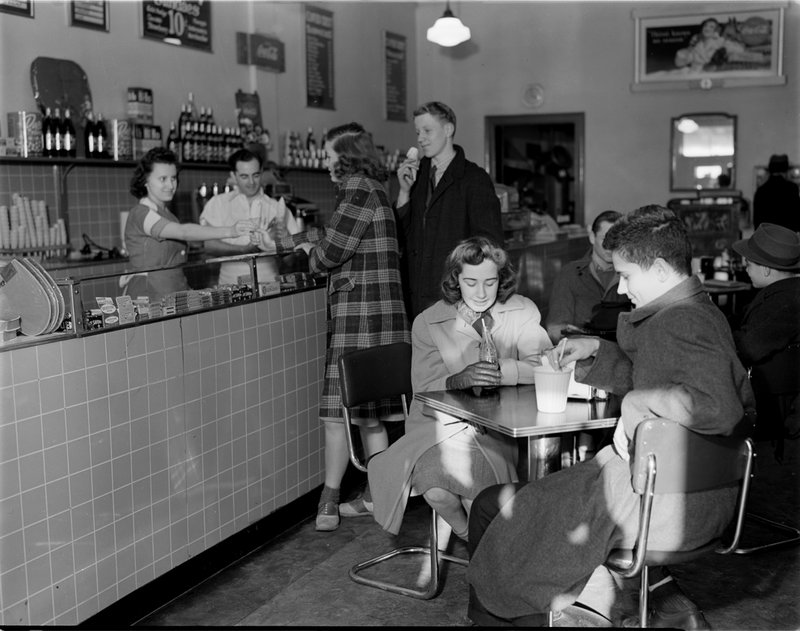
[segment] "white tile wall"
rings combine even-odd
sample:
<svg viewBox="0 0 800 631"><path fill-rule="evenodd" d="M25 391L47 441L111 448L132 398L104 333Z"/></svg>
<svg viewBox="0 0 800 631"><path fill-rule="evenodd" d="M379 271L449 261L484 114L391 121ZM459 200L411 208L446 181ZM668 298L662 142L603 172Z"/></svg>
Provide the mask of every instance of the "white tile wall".
<svg viewBox="0 0 800 631"><path fill-rule="evenodd" d="M323 481L323 433L318 417L325 349L325 291L317 290L102 334L0 353L0 625L72 625L82 622L127 594L316 487Z"/></svg>

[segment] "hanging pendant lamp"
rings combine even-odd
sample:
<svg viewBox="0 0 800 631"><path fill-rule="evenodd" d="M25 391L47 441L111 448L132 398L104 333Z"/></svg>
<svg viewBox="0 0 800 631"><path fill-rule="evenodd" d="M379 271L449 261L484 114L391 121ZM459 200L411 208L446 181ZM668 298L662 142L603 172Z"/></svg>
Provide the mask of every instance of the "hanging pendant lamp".
<svg viewBox="0 0 800 631"><path fill-rule="evenodd" d="M461 20L454 16L450 8L449 0L447 0L446 8L442 17L436 20L433 26L427 30L427 40L444 47L452 47L462 43L470 39L471 35L470 29L461 22Z"/></svg>

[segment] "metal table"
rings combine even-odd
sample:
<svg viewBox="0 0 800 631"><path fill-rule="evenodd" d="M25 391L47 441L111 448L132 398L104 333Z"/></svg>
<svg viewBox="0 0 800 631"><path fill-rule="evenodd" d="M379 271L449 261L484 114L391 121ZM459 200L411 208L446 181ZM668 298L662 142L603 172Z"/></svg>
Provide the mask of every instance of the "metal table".
<svg viewBox="0 0 800 631"><path fill-rule="evenodd" d="M539 412L536 404L535 389L533 385L502 386L489 395L475 396L470 390L434 391L415 394L415 398L428 407L443 424L465 421L520 439L521 447L527 452L519 458L523 466L520 474L526 476L528 480L537 479L560 468L560 436L570 433L612 427L616 424L620 409L618 397L611 397L606 400L569 400L565 412L556 414Z"/></svg>

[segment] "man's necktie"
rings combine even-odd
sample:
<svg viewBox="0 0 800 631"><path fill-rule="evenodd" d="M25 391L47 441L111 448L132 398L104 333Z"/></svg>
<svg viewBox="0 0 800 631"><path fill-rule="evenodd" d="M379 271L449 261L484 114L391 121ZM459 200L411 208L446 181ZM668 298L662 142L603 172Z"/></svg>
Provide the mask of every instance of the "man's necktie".
<svg viewBox="0 0 800 631"><path fill-rule="evenodd" d="M426 201L426 206L429 206L434 190L436 186L436 165L431 164Z"/></svg>

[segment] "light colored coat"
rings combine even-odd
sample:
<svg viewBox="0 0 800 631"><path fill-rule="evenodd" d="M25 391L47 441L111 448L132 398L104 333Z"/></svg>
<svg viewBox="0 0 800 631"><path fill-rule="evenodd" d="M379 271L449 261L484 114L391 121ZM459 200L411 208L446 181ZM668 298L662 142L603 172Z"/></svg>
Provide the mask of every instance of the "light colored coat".
<svg viewBox="0 0 800 631"><path fill-rule="evenodd" d="M399 531L411 487L411 475L418 459L426 450L462 432L473 432L473 428L465 423L442 424L417 401L413 401L406 427L406 434L388 449L372 458L369 463L369 483L374 502L374 518L383 528L396 535ZM412 329L412 384L415 392L446 390L446 379L478 361L480 336L474 328L459 317L455 306L439 301L415 318ZM504 304L496 303L492 308L494 323L491 334L498 350L502 385L533 383L533 366L539 362L532 357L552 345L541 323L541 315L535 304L525 296L513 295ZM492 432L474 435L478 447L494 471L497 483L516 481L515 463L517 446L513 440Z"/></svg>

